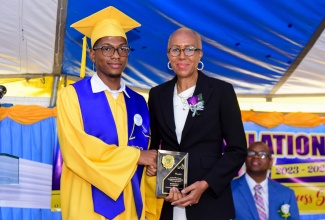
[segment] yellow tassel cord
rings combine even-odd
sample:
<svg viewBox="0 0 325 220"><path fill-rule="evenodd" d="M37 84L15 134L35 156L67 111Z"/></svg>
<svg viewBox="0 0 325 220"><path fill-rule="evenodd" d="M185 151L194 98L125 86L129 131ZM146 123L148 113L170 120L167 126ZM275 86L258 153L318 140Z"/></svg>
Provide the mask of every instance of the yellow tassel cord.
<svg viewBox="0 0 325 220"><path fill-rule="evenodd" d="M85 77L86 64L86 60L87 44L87 37L85 36L83 37L82 52L81 62L80 71L80 77L83 78Z"/></svg>

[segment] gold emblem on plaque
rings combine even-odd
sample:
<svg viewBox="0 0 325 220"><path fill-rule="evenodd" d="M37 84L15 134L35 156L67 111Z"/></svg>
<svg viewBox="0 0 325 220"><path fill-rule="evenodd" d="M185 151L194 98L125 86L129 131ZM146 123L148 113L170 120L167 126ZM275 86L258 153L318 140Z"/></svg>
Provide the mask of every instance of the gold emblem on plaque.
<svg viewBox="0 0 325 220"><path fill-rule="evenodd" d="M174 157L170 155L164 155L162 158L162 163L164 168L169 169L171 169L173 166L175 162Z"/></svg>

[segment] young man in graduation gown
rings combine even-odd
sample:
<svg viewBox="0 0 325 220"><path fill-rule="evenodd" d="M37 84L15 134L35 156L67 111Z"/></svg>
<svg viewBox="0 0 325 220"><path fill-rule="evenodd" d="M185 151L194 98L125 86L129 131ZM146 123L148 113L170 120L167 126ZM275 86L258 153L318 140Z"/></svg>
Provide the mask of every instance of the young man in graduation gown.
<svg viewBox="0 0 325 220"><path fill-rule="evenodd" d="M122 72L127 65L129 49L125 32L139 26L139 23L113 7L108 7L73 24L72 27L91 39L90 57L96 66L96 73L90 78L83 79L78 82L68 86L60 91L57 102L58 118L58 130L60 145L63 157L63 165L61 179L61 203L63 220L79 220L83 219L100 220L108 219L121 220L127 220L150 219L156 219L154 211L146 217L146 209L154 210L153 203L146 204L146 198L151 191L154 198L154 186L151 186L152 191L146 190L145 177L146 166L156 167L157 151L148 149L150 134L148 109L144 98L127 87L121 79Z"/></svg>

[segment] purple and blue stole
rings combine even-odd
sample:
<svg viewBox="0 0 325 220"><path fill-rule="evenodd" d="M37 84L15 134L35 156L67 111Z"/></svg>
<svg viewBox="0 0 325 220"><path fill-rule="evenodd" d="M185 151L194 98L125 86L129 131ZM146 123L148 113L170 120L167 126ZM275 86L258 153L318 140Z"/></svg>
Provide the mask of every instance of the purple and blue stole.
<svg viewBox="0 0 325 220"><path fill-rule="evenodd" d="M112 145L118 145L118 136L116 126L105 92L93 93L91 88L90 79L92 78L87 78L73 84L73 85L77 93L80 105L85 132L100 139L106 143ZM150 133L149 126L150 125L149 114L146 102L143 97L127 87L125 88L130 98L124 94L124 97L126 105L128 124L128 146L137 146L146 151L148 147ZM94 186L92 184L92 192L94 208L94 211L107 218L112 219L114 218L125 210L123 192L121 194L116 201L115 201ZM143 205L140 188L142 175L144 167L140 164L131 180L136 209L139 220L142 213ZM140 116L142 117L142 124L134 120Z"/></svg>

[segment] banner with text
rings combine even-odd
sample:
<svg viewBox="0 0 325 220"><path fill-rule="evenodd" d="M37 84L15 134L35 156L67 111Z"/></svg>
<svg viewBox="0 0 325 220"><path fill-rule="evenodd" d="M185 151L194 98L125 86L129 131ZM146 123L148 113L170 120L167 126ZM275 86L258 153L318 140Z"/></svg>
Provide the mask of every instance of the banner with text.
<svg viewBox="0 0 325 220"><path fill-rule="evenodd" d="M299 208L301 214L325 214L325 125L321 125L316 127L308 127L306 128L289 126L282 124L276 127L268 129L252 122L245 122L244 124L248 145L256 141L261 141L265 143L269 146L274 158L274 162L270 174L270 178L287 186L293 189L295 192Z"/></svg>

